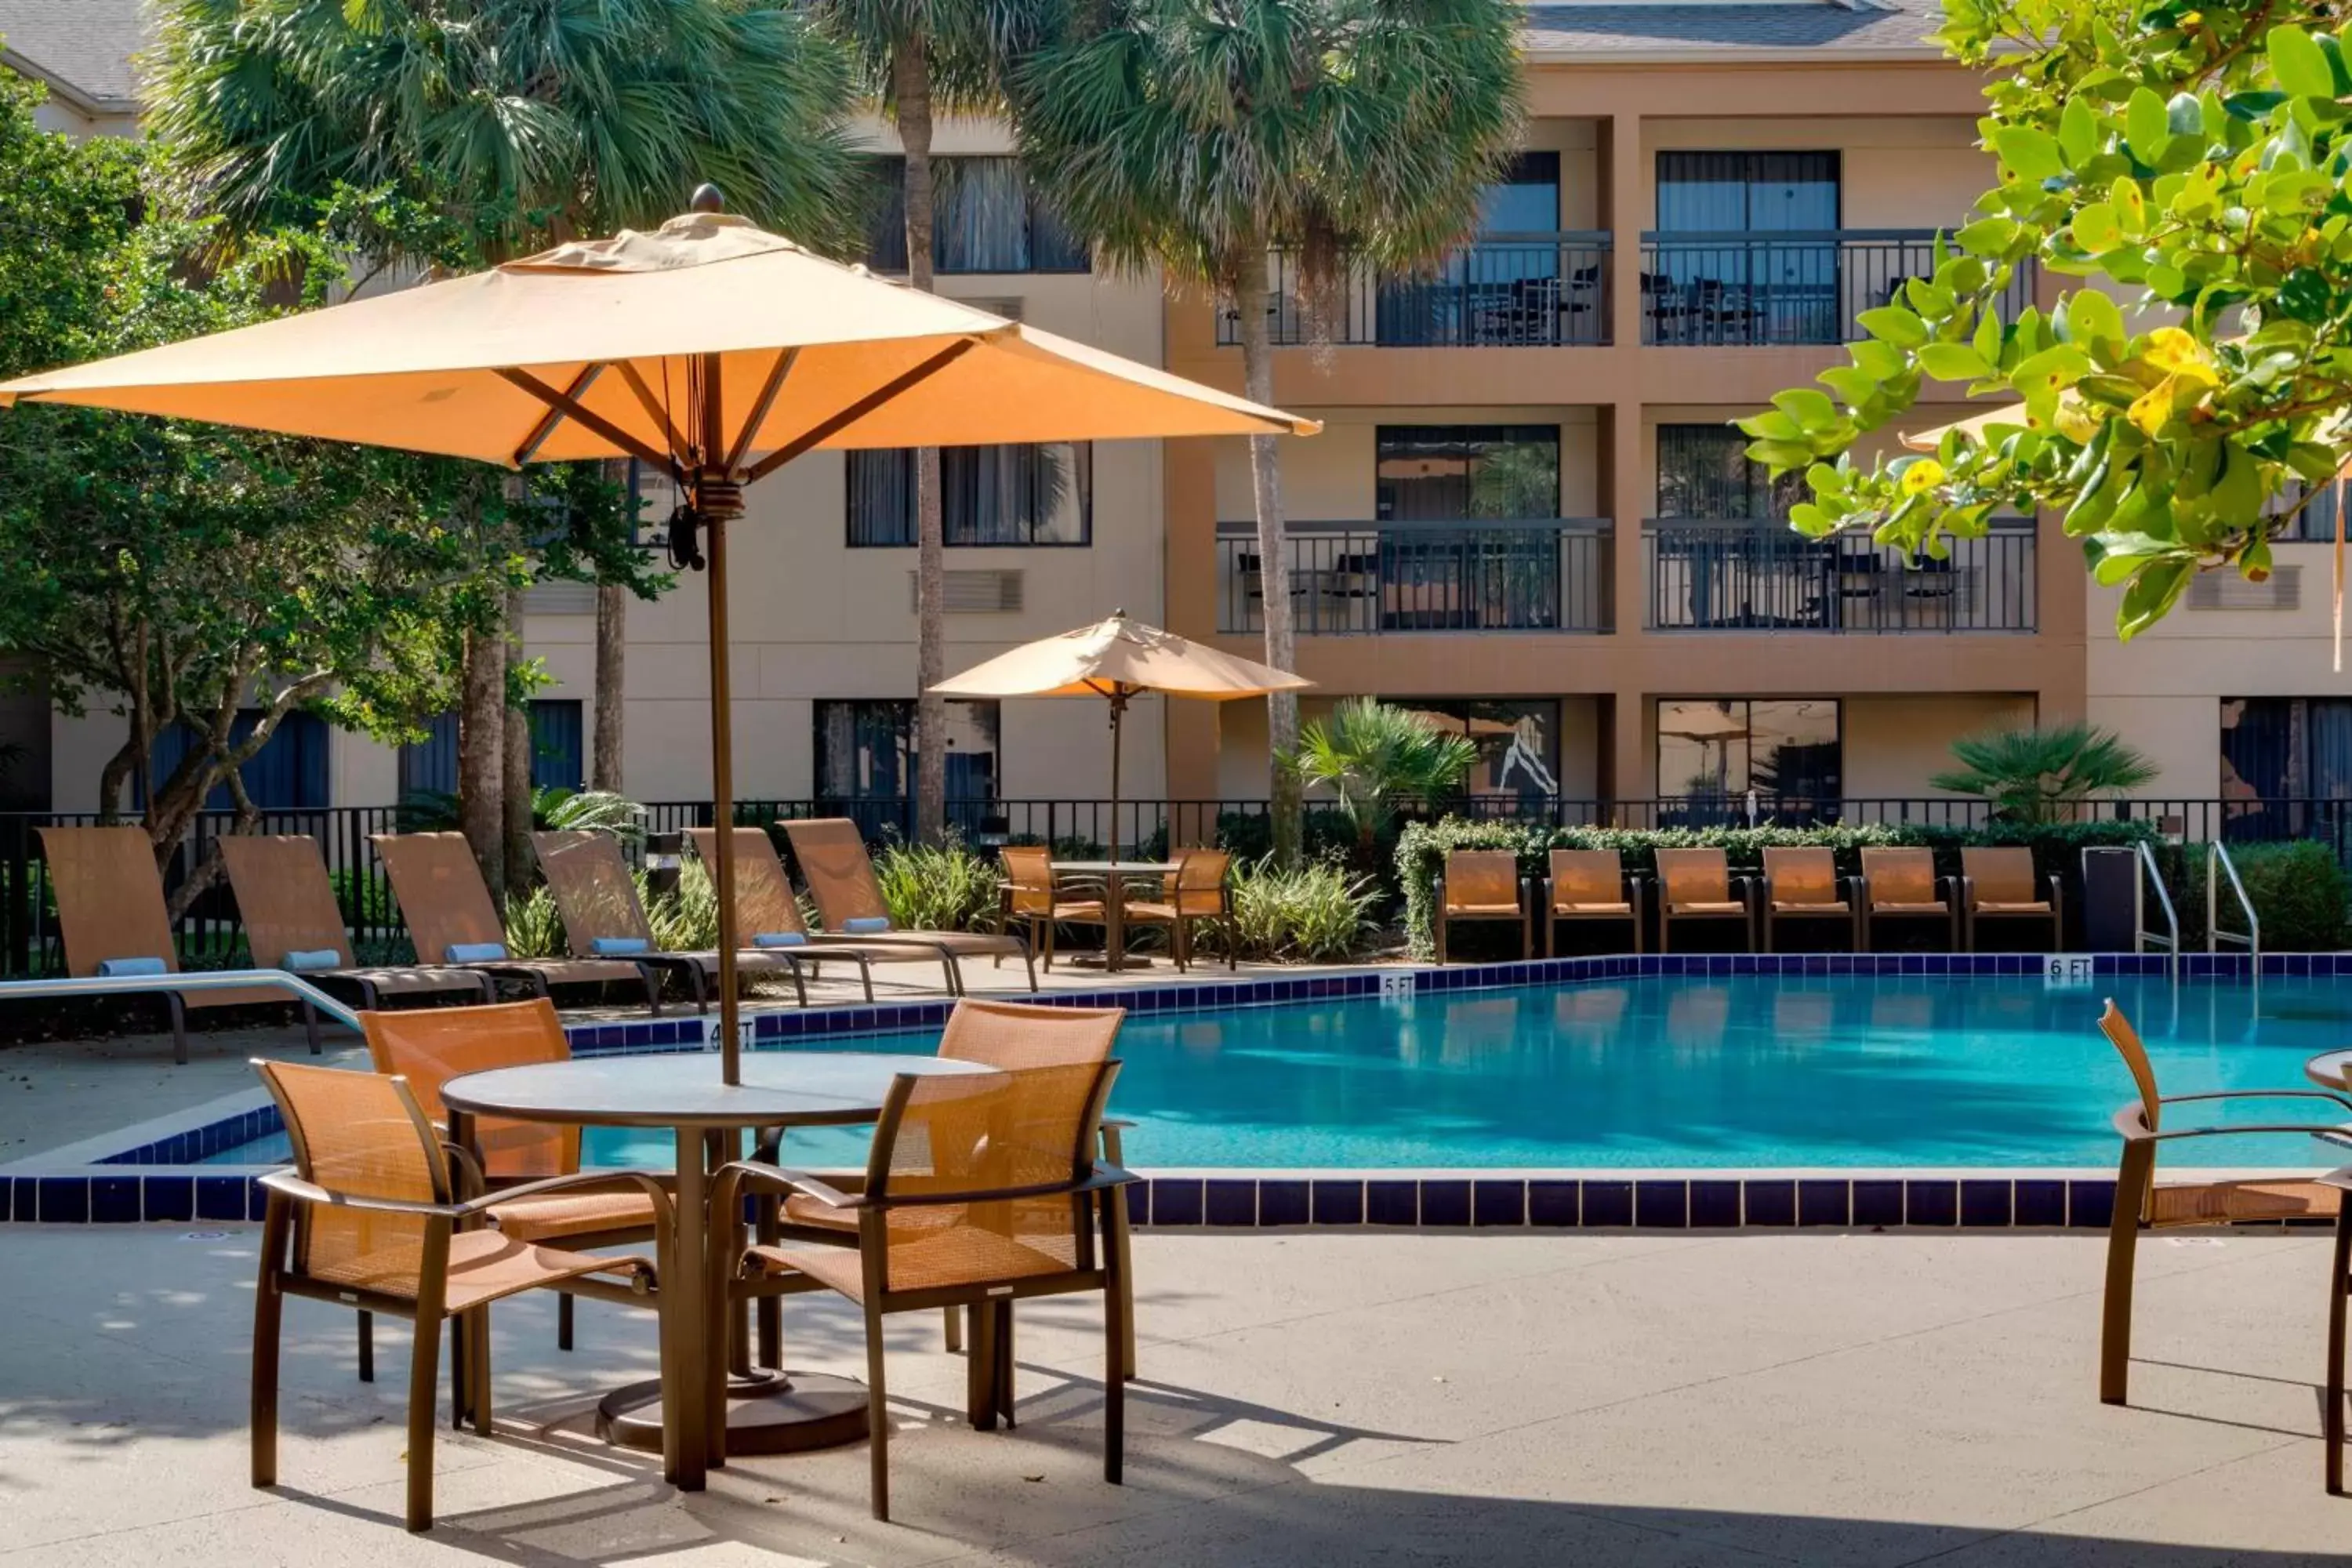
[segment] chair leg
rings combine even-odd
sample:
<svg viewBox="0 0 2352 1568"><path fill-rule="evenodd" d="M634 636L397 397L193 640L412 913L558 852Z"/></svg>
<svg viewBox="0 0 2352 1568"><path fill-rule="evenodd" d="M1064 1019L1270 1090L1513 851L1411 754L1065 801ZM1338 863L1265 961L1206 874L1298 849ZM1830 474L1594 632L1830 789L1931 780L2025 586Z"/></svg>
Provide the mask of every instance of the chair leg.
<svg viewBox="0 0 2352 1568"><path fill-rule="evenodd" d="M1121 1302L1120 1376L1128 1381L1138 1377L1137 1339L1132 1293L1132 1262L1130 1213L1128 1190L1123 1186L1112 1189L1105 1197L1108 1210L1107 1268L1115 1269ZM1124 1166L1123 1142L1119 1129L1110 1128L1101 1131L1105 1159L1113 1165Z"/></svg>
<svg viewBox="0 0 2352 1568"><path fill-rule="evenodd" d="M165 993L171 1030L173 1042L173 1058L175 1065L187 1065L190 1059L184 1003L179 992Z"/></svg>
<svg viewBox="0 0 2352 1568"><path fill-rule="evenodd" d="M1014 1430L1017 1425L1014 1414L1014 1310L1010 1300L997 1302L994 1308L998 1320L994 1344L993 1398L994 1405L1007 1431Z"/></svg>
<svg viewBox="0 0 2352 1568"><path fill-rule="evenodd" d="M564 1352L574 1349L574 1317L575 1299L569 1291L558 1293L558 1309L557 1348Z"/></svg>
<svg viewBox="0 0 2352 1568"><path fill-rule="evenodd" d="M786 965L794 987L797 1005L805 1008L808 1005L808 995L803 964L797 958L788 956Z"/></svg>
<svg viewBox="0 0 2352 1568"><path fill-rule="evenodd" d="M1448 962L1448 944L1449 921L1442 910L1433 917L1435 961L1439 966L1444 966Z"/></svg>
<svg viewBox="0 0 2352 1568"><path fill-rule="evenodd" d="M867 1368L870 1488L873 1518L887 1521L888 1511L887 1445L889 1424L887 1416L883 1321L880 1313L870 1304L865 1312Z"/></svg>
<svg viewBox="0 0 2352 1568"><path fill-rule="evenodd" d="M470 1346L465 1318L458 1314L448 1319L452 1431L462 1431L471 1412L473 1385L469 1375Z"/></svg>
<svg viewBox="0 0 2352 1568"><path fill-rule="evenodd" d="M1115 1485L1122 1483L1125 1380L1135 1375L1133 1365L1134 1328L1126 1259L1121 1249L1124 1189L1110 1193L1112 1236L1105 1252L1105 1303L1106 1374L1104 1384L1105 1456L1105 1482Z"/></svg>
<svg viewBox="0 0 2352 1568"><path fill-rule="evenodd" d="M469 1402L474 1429L478 1435L488 1436L495 1430L491 1397L490 1309L486 1305L468 1314L468 1352Z"/></svg>
<svg viewBox="0 0 2352 1568"><path fill-rule="evenodd" d="M287 1201L272 1196L266 1214L255 1306L251 1384L251 1484L257 1489L274 1485L277 1475L277 1435L283 1295L277 1277L283 1261L290 1213Z"/></svg>
<svg viewBox="0 0 2352 1568"><path fill-rule="evenodd" d="M357 1313L358 1373L360 1381L370 1384L374 1381L374 1349L373 1330L373 1315L371 1311L362 1310Z"/></svg>
<svg viewBox="0 0 2352 1568"><path fill-rule="evenodd" d="M440 1322L420 1316L414 1333L407 1429L406 1528L414 1533L429 1530L433 1523L433 1456L440 1342Z"/></svg>
<svg viewBox="0 0 2352 1568"><path fill-rule="evenodd" d="M2153 1169L2153 1142L2127 1142L2119 1168L2110 1229L2103 1303L2100 1366L2100 1398L2105 1404L2126 1404L2135 1259L2141 1215Z"/></svg>
<svg viewBox="0 0 2352 1568"><path fill-rule="evenodd" d="M319 1016L314 1006L306 1000L300 1005L309 1055L315 1057L322 1055L322 1044Z"/></svg>
<svg viewBox="0 0 2352 1568"><path fill-rule="evenodd" d="M2345 1364L2348 1277L2352 1279L2352 1204L2341 1205L2336 1226L2330 1287L2323 1430L2326 1489L2331 1496L2344 1493L2345 1391Z"/></svg>
<svg viewBox="0 0 2352 1568"><path fill-rule="evenodd" d="M959 1353L963 1350L962 1309L955 1306L942 1308L944 1340L944 1348L948 1353Z"/></svg>

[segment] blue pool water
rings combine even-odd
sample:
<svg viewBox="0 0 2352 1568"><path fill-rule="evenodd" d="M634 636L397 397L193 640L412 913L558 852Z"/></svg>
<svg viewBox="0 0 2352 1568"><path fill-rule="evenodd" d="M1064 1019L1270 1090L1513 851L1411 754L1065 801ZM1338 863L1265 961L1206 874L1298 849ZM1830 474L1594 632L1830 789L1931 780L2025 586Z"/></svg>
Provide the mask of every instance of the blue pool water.
<svg viewBox="0 0 2352 1568"><path fill-rule="evenodd" d="M1297 1005L1131 1018L1121 1034L1113 1113L1131 1121L1127 1159L1139 1168L1413 1168L2109 1166L2116 1147L2109 1116L2132 1092L2120 1061L2095 1027L2102 994L2114 994L2142 1028L2167 1094L2236 1087L2305 1087L2301 1064L2312 1054L2352 1044L2352 987L2324 981L2269 981L2260 989L2111 978L2095 990L2048 990L2034 977L1679 977ZM2211 1139L2168 1148L2169 1164L2318 1166L2326 1152L2296 1140ZM587 1157L594 1163L667 1164L667 1135L591 1128ZM795 1134L787 1163L862 1163L861 1131ZM851 1037L794 1048L932 1051L934 1034ZM2266 1101L2234 1109L2237 1121L2322 1120L2323 1102ZM283 1137L218 1155L230 1163L285 1158ZM713 1071L709 1057L680 1056L681 1075Z"/></svg>

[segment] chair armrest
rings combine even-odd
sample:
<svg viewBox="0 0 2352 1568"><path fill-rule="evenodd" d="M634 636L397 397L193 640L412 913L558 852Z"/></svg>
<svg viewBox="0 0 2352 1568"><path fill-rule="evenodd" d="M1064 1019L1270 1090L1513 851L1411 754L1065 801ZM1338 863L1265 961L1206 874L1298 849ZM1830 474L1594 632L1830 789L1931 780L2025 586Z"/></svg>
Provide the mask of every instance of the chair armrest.
<svg viewBox="0 0 2352 1568"><path fill-rule="evenodd" d="M262 1185L276 1194L299 1203L427 1217L461 1218L467 1213L462 1205L429 1204L339 1193L302 1179L289 1169L271 1172L258 1178Z"/></svg>
<svg viewBox="0 0 2352 1568"><path fill-rule="evenodd" d="M1445 879L1442 872L1433 880L1433 894L1436 917L1442 919L1445 916L1448 907Z"/></svg>
<svg viewBox="0 0 2352 1568"><path fill-rule="evenodd" d="M442 1145L446 1155L450 1159L458 1179L457 1191L462 1200L478 1196L488 1190L488 1181L481 1165L470 1151L461 1145L445 1140Z"/></svg>
<svg viewBox="0 0 2352 1568"><path fill-rule="evenodd" d="M538 1180L484 1193L456 1206L458 1213L466 1215L484 1213L518 1199L588 1187L627 1185L639 1187L653 1199L657 1224L666 1226L672 1223L675 1209L670 1194L651 1173L624 1169L584 1172Z"/></svg>
<svg viewBox="0 0 2352 1568"><path fill-rule="evenodd" d="M1128 1170L1098 1160L1088 1177L1071 1190L1077 1194L1110 1189L1139 1182L1142 1178Z"/></svg>
<svg viewBox="0 0 2352 1568"><path fill-rule="evenodd" d="M1975 885L1972 879L1963 873L1951 879L1956 889L1960 908L1972 912L1976 905Z"/></svg>
<svg viewBox="0 0 2352 1568"><path fill-rule="evenodd" d="M2146 1124L2144 1109L2136 1101L2118 1110L2112 1120L2116 1131L2127 1142L2166 1142L2201 1137L2251 1135L2295 1135L2321 1138L2338 1142L2352 1142L2352 1124L2251 1124L2231 1127L2168 1128L2152 1131Z"/></svg>
<svg viewBox="0 0 2352 1568"><path fill-rule="evenodd" d="M1098 1125L1099 1129L1122 1131L1131 1129L1137 1125L1134 1120L1106 1117L1099 1121Z"/></svg>
<svg viewBox="0 0 2352 1568"><path fill-rule="evenodd" d="M734 1162L721 1167L713 1179L731 1176L736 1184L798 1192L830 1206L848 1209L873 1205L865 1194L845 1194L814 1174L775 1165L747 1162Z"/></svg>
<svg viewBox="0 0 2352 1568"><path fill-rule="evenodd" d="M2260 1089L2203 1092L2183 1095L2158 1097L2159 1105L2248 1098L2304 1099L2307 1098L2327 1100L2352 1112L2352 1098L2324 1089Z"/></svg>

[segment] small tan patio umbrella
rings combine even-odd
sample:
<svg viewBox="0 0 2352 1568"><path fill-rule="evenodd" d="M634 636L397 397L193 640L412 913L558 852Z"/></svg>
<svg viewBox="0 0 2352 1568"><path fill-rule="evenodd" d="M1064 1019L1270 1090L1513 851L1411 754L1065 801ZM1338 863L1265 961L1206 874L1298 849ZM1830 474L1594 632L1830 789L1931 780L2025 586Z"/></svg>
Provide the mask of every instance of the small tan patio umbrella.
<svg viewBox="0 0 2352 1568"><path fill-rule="evenodd" d="M1108 700L1111 734L1111 802L1108 859L1118 861L1122 719L1131 697L1147 692L1222 701L1310 688L1313 681L1233 656L1130 618L1122 608L1104 621L1018 647L931 688L940 695L962 698L1095 696Z"/></svg>
<svg viewBox="0 0 2352 1568"><path fill-rule="evenodd" d="M691 212L654 231L572 243L490 270L0 384L0 409L23 400L107 407L500 463L635 458L672 475L689 500L672 524L708 563L715 821L732 819L725 525L743 515L742 488L811 450L1315 432L1320 426L814 255L720 209L716 189L697 190ZM731 835L719 833L714 866L723 1079L740 1083Z"/></svg>

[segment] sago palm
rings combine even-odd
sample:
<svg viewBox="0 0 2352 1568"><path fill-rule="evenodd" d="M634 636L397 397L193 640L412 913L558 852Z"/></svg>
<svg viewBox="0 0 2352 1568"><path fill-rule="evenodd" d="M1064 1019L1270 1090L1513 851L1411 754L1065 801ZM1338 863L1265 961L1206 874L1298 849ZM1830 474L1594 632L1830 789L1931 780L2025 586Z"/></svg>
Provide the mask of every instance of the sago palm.
<svg viewBox="0 0 2352 1568"><path fill-rule="evenodd" d="M1960 766L1931 776L1933 788L1985 798L2004 817L2033 823L2059 819L2072 806L2097 795L2115 795L2154 781L2158 771L2147 759L2109 732L2080 721L2048 729L2006 730L1955 741L1950 751Z"/></svg>
<svg viewBox="0 0 2352 1568"><path fill-rule="evenodd" d="M1368 862L1379 832L1394 822L1401 801L1441 797L1456 790L1477 761L1478 748L1468 737L1434 729L1424 715L1369 697L1342 701L1328 719L1307 725L1281 765L1303 785L1330 785L1358 837L1360 855Z"/></svg>
<svg viewBox="0 0 2352 1568"><path fill-rule="evenodd" d="M1097 0L1017 75L1014 111L1024 158L1056 211L1110 265L1207 289L1238 321L1246 395L1274 401L1268 249L1295 247L1311 317L1320 319L1343 266L1398 272L1429 266L1474 229L1483 189L1516 146L1523 112L1516 34L1521 8L1504 0ZM1250 438L1267 662L1295 668L1295 638L1276 439ZM1295 857L1300 827L1297 781L1277 766L1274 781L1276 853ZM1297 700L1286 692L1268 698L1271 755L1288 753L1297 737Z"/></svg>

